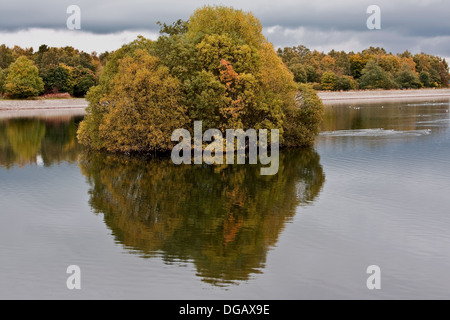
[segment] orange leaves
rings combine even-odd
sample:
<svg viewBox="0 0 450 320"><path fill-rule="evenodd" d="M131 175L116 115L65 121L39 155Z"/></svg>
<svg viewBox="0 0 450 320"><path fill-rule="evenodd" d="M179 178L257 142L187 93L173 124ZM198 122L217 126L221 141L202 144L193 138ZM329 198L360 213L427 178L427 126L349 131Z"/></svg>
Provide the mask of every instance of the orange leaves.
<svg viewBox="0 0 450 320"><path fill-rule="evenodd" d="M243 87L239 76L237 72L235 72L230 62L229 62L224 59L220 60L220 74L219 78L222 83L226 86L226 95L224 99L226 103L226 106L220 110L222 115L226 121L227 128L231 128L242 127L242 121L239 117L245 112L244 107L244 100L242 96L242 89Z"/></svg>
<svg viewBox="0 0 450 320"><path fill-rule="evenodd" d="M225 83L228 87L230 86L232 82L240 80L238 75L233 69L230 62L229 62L224 59L223 58L220 62L220 80Z"/></svg>

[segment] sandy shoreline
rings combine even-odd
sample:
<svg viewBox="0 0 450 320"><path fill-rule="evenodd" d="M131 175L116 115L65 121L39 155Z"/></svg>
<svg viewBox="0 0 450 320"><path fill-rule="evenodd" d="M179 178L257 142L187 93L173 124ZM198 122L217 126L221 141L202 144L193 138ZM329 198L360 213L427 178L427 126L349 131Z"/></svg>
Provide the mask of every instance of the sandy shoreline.
<svg viewBox="0 0 450 320"><path fill-rule="evenodd" d="M0 100L0 111L13 110L32 110L41 109L55 110L70 109L79 109L84 110L88 106L88 102L84 99L44 99L42 100Z"/></svg>
<svg viewBox="0 0 450 320"><path fill-rule="evenodd" d="M50 118L55 117L78 116L84 116L86 107L88 106L88 102L84 99L49 99L47 100L0 100L0 119L20 117L27 117Z"/></svg>
<svg viewBox="0 0 450 320"><path fill-rule="evenodd" d="M382 102L391 102L405 100L418 100L441 99L450 99L450 89L421 89L417 90L385 90L363 91L332 92L322 91L318 93L324 104L371 103Z"/></svg>

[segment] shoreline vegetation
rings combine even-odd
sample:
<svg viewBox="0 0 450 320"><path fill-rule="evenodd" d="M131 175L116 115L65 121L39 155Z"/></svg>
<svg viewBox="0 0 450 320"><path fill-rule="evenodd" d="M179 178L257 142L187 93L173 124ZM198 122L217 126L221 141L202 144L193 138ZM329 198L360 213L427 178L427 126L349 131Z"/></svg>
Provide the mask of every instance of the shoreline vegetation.
<svg viewBox="0 0 450 320"><path fill-rule="evenodd" d="M80 143L94 150L131 154L167 152L180 142L170 139L174 130L182 128L192 132L195 121L202 121L205 128L218 129L223 135L227 129L279 130L280 148L300 148L312 146L319 132L324 110L324 104L372 101L376 100L429 98L431 90L417 91L412 89L449 87L450 76L447 62L440 57L422 53L413 55L408 51L395 55L380 48L371 47L359 53L332 50L327 54L300 46L276 50L263 34L261 22L251 13L222 6L204 6L194 11L187 21L179 20L170 25L160 22L160 35L156 41L140 37L111 53L84 53L69 47L52 49L43 44L36 53L31 49L0 47L0 94L7 98L19 99L36 98L30 101L8 100L0 101L0 110L51 109L82 109L87 114L78 129L77 136ZM401 89L389 93L377 91L354 91L360 89ZM72 102L71 96L85 97L89 104ZM433 96L448 97L448 92L434 91Z"/></svg>
<svg viewBox="0 0 450 320"><path fill-rule="evenodd" d="M450 89L412 89L408 90L362 90L333 92L327 91L322 91L316 92L324 105L344 103L371 103L381 101L415 100L420 99L450 99ZM86 99L80 98L71 98L69 99L50 99L28 100L0 100L0 112L4 113L14 111L32 111L37 110L60 111L69 113L73 111L82 111L82 115L89 104Z"/></svg>

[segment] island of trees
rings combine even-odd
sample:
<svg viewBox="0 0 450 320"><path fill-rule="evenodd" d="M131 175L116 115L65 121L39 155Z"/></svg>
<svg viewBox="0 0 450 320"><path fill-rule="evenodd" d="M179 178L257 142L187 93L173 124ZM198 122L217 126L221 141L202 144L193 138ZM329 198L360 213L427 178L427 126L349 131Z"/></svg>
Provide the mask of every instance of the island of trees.
<svg viewBox="0 0 450 320"><path fill-rule="evenodd" d="M295 82L292 74L263 35L261 23L252 14L226 7L216 6L206 6L195 11L188 21L178 21L172 25L161 24L161 35L155 42L141 37L110 55L99 79L99 84L91 89L87 96L89 103L85 120L79 125L78 138L81 143L93 149L127 153L144 153L170 150L177 143L171 141L172 132L179 128L192 129L194 121L203 121L203 128L231 129L280 129L280 144L287 147L300 147L312 145L322 119L323 105L313 89Z"/></svg>

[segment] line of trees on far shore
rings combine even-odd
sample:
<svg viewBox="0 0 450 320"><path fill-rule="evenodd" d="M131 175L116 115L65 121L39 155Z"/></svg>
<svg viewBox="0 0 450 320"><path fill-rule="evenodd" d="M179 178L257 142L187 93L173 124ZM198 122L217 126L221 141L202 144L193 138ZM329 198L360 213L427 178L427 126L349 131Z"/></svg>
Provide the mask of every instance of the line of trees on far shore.
<svg viewBox="0 0 450 320"><path fill-rule="evenodd" d="M328 53L313 51L302 45L294 47L279 48L277 52L294 76L294 80L299 83L310 83L315 90L322 90L341 91L363 89L443 88L449 87L450 76L448 63L441 57L423 53L413 54L408 51L398 54L387 53L385 49L377 47L371 47L358 53L332 50ZM26 98L46 94L68 93L72 96L79 97L84 97L91 87L97 85L101 71L111 53L105 52L99 55L95 52L89 54L70 47L58 48L41 45L35 53L32 48L22 48L17 46L10 48L3 44L0 48L0 95L9 98Z"/></svg>
<svg viewBox="0 0 450 320"><path fill-rule="evenodd" d="M36 53L32 48L22 48L18 46L10 48L3 44L0 47L0 95L9 98L26 98L38 96L42 94L51 94L66 93L76 97L84 97L91 87L95 86L98 82L99 75L109 53L105 52L99 56L94 52L89 54L70 47L58 48L41 45Z"/></svg>
<svg viewBox="0 0 450 320"><path fill-rule="evenodd" d="M331 50L328 54L314 50L314 52L302 45L294 47L286 47L277 51L279 55L293 74L296 82L301 83L312 83L315 90L326 90L341 91L361 89L437 88L444 88L449 87L450 76L449 67L445 59L425 53L413 54L408 51L398 54L387 53L385 49L378 47L372 47L357 53Z"/></svg>

